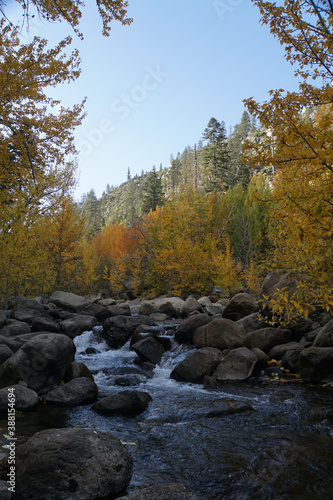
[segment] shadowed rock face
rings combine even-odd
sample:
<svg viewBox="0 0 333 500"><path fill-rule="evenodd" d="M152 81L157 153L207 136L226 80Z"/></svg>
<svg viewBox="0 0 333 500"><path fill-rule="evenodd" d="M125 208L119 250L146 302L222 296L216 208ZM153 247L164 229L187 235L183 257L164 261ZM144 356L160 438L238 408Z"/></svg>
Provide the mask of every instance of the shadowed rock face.
<svg viewBox="0 0 333 500"><path fill-rule="evenodd" d="M126 497L127 500L198 500L198 497L194 493L183 486L179 484L168 484L166 485L158 485L147 488L145 488Z"/></svg>
<svg viewBox="0 0 333 500"><path fill-rule="evenodd" d="M17 461L21 466L17 468L16 485L17 496L22 500L40 500L69 499L76 500L101 498L121 492L127 487L131 479L133 462L128 451L118 438L109 433L94 430L70 428L66 429L53 429L40 432L36 434L25 443L17 448Z"/></svg>

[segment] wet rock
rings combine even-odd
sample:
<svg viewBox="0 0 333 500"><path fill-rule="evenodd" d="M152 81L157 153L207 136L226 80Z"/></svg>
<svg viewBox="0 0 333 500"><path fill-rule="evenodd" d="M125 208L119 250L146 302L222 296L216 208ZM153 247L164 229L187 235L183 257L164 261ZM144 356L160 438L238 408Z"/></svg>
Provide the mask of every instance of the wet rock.
<svg viewBox="0 0 333 500"><path fill-rule="evenodd" d="M322 383L331 382L333 379L333 347L310 347L302 351L300 355L300 374L302 379L309 382Z"/></svg>
<svg viewBox="0 0 333 500"><path fill-rule="evenodd" d="M12 321L7 323L0 331L0 335L3 336L14 336L32 332L30 326L26 323L21 321L14 320Z"/></svg>
<svg viewBox="0 0 333 500"><path fill-rule="evenodd" d="M129 374L127 375L119 376L115 377L114 381L114 385L121 386L136 386L146 381L146 377L142 375Z"/></svg>
<svg viewBox="0 0 333 500"><path fill-rule="evenodd" d="M147 325L143 324L144 325L140 325L136 328L134 333L131 338L130 345L131 346L140 340L141 340L148 337L148 336L152 337L156 337L160 334L166 333L164 327L160 325L158 326Z"/></svg>
<svg viewBox="0 0 333 500"><path fill-rule="evenodd" d="M232 297L232 298L228 304L224 307L222 317L228 319L236 321L249 315L259 311L258 303L254 297L247 293L239 293Z"/></svg>
<svg viewBox="0 0 333 500"><path fill-rule="evenodd" d="M94 382L94 378L93 375L89 369L85 364L81 362L77 362L73 361L70 365L65 374L63 378L64 381L67 382L75 378L84 377L85 377L93 382Z"/></svg>
<svg viewBox="0 0 333 500"><path fill-rule="evenodd" d="M162 344L152 337L148 337L139 341L132 345L132 349L134 350L137 355L145 361L149 361L152 363L157 364L160 362L163 355L166 351Z"/></svg>
<svg viewBox="0 0 333 500"><path fill-rule="evenodd" d="M77 377L79 378L74 378L65 384L47 393L44 397L46 402L69 407L88 404L95 402L98 394L98 389L95 383L84 377Z"/></svg>
<svg viewBox="0 0 333 500"><path fill-rule="evenodd" d="M181 308L180 313L182 317L186 317L195 312L202 313L203 311L202 305L194 298L192 297L188 297L185 302Z"/></svg>
<svg viewBox="0 0 333 500"><path fill-rule="evenodd" d="M74 357L75 347L71 339L65 335L49 333L50 334L38 334L27 342L10 358L0 367L0 386L1 388L16 384L21 380L25 381L28 387L34 390L39 394L43 394L58 386L67 370Z"/></svg>
<svg viewBox="0 0 333 500"><path fill-rule="evenodd" d="M126 495L126 500L199 500L195 493L183 486L179 484L175 484L171 484L161 485L157 485L146 488L143 489L127 496Z"/></svg>
<svg viewBox="0 0 333 500"><path fill-rule="evenodd" d="M138 326L145 323L145 318L140 316L117 316L108 318L103 324L103 329L100 333L101 335L112 349L117 349L123 346L131 337Z"/></svg>
<svg viewBox="0 0 333 500"><path fill-rule="evenodd" d="M190 354L173 369L170 375L170 378L180 381L189 382L200 383L205 376L209 376L211 374L222 359L222 353L218 349L208 347L190 352Z"/></svg>
<svg viewBox="0 0 333 500"><path fill-rule="evenodd" d="M97 325L97 321L95 317L82 314L76 315L69 319L60 322L60 328L63 333L67 335L72 339L81 334L85 331L89 331L93 329L93 327Z"/></svg>
<svg viewBox="0 0 333 500"><path fill-rule="evenodd" d="M314 342L313 346L316 347L333 347L333 318L332 320L325 324L317 335Z"/></svg>
<svg viewBox="0 0 333 500"><path fill-rule="evenodd" d="M128 451L118 438L109 433L95 430L66 428L68 429L52 429L39 432L22 445L17 448L16 459L21 467L17 467L16 484L17 496L22 500L78 500L103 498L117 494L125 490L129 483L132 475L133 461Z"/></svg>
<svg viewBox="0 0 333 500"><path fill-rule="evenodd" d="M204 313L191 316L185 319L178 328L175 333L175 338L178 343L184 343L193 342L193 336L196 329L200 327L205 325L211 321L211 318L207 314Z"/></svg>
<svg viewBox="0 0 333 500"><path fill-rule="evenodd" d="M33 318L32 323L31 331L36 332L47 331L55 333L60 333L60 329L59 325L50 317L41 316Z"/></svg>
<svg viewBox="0 0 333 500"><path fill-rule="evenodd" d="M99 413L106 414L113 414L118 413L126 415L135 415L143 412L147 408L149 403L152 399L148 392L133 390L126 390L106 397L92 406L92 409Z"/></svg>
<svg viewBox="0 0 333 500"><path fill-rule="evenodd" d="M213 373L213 377L217 382L221 382L231 380L245 380L250 377L257 362L257 357L251 350L245 347L238 347L240 348L233 349L219 364Z"/></svg>
<svg viewBox="0 0 333 500"><path fill-rule="evenodd" d="M49 303L50 302L61 308L75 313L79 313L88 303L85 297L80 296L75 294L61 291L56 291L52 293L49 299Z"/></svg>
<svg viewBox="0 0 333 500"><path fill-rule="evenodd" d="M112 314L110 310L106 307L105 307L100 304L96 303L92 303L86 306L85 306L81 312L81 314L86 314L86 315L95 317L98 321L98 322L103 323L107 318L112 316Z"/></svg>
<svg viewBox="0 0 333 500"><path fill-rule="evenodd" d="M22 411L30 410L39 404L39 399L38 394L34 391L23 385L19 384L14 384L9 387L14 390L13 392L15 400L15 410ZM8 387L0 389L0 412L8 413L8 393L9 395Z"/></svg>
<svg viewBox="0 0 333 500"><path fill-rule="evenodd" d="M289 342L291 336L290 331L276 328L268 327L269 328L264 328L248 333L248 336L250 340L252 347L257 347L264 351L267 355L271 349L276 346L281 344L285 344Z"/></svg>
<svg viewBox="0 0 333 500"><path fill-rule="evenodd" d="M196 348L209 347L214 347L221 350L228 349L232 349L243 346L247 346L250 347L250 341L247 333L242 326L229 319L222 318L218 318L199 328L195 332L193 338L193 342Z"/></svg>

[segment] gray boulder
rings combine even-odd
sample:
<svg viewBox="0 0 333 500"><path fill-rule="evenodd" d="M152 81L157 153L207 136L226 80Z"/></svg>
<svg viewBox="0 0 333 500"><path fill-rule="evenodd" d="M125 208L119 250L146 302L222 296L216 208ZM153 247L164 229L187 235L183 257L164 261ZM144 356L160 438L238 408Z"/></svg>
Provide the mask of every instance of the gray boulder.
<svg viewBox="0 0 333 500"><path fill-rule="evenodd" d="M0 365L1 365L14 354L13 350L7 345L5 344L1 344L0 342Z"/></svg>
<svg viewBox="0 0 333 500"><path fill-rule="evenodd" d="M181 308L180 313L182 317L186 317L195 312L203 313L203 308L201 304L194 298L192 297L188 297L185 301L185 302Z"/></svg>
<svg viewBox="0 0 333 500"><path fill-rule="evenodd" d="M229 319L222 318L218 318L199 328L195 332L193 338L193 342L196 348L209 347L214 347L221 350L228 349L232 349L243 346L251 347L248 335L242 326Z"/></svg>
<svg viewBox="0 0 333 500"><path fill-rule="evenodd" d="M322 383L331 382L333 379L333 347L310 347L302 351L300 355L300 374L302 379L309 382Z"/></svg>
<svg viewBox="0 0 333 500"><path fill-rule="evenodd" d="M171 483L171 484L157 485L146 488L143 489L127 496L126 495L126 500L199 500L195 493L188 489L183 485Z"/></svg>
<svg viewBox="0 0 333 500"><path fill-rule="evenodd" d="M152 399L148 392L133 390L125 390L106 397L92 406L92 409L99 413L106 414L114 414L135 415L143 412L147 408L149 403Z"/></svg>
<svg viewBox="0 0 333 500"><path fill-rule="evenodd" d="M159 312L159 310L154 307L151 301L143 301L140 305L139 310L139 314L148 316L151 314L153 314Z"/></svg>
<svg viewBox="0 0 333 500"><path fill-rule="evenodd" d="M21 380L25 381L28 387L39 394L43 394L58 386L67 370L74 357L75 347L71 339L65 335L48 333L50 334L38 334L27 342L12 356L0 367L0 386L1 388L16 384Z"/></svg>
<svg viewBox="0 0 333 500"><path fill-rule="evenodd" d="M75 378L84 377L88 379L94 383L94 379L93 375L89 369L85 364L81 362L77 362L73 361L70 365L65 374L63 379L65 383Z"/></svg>
<svg viewBox="0 0 333 500"><path fill-rule="evenodd" d="M190 354L173 369L170 375L170 378L180 381L198 383L202 382L203 378L211 374L222 359L222 353L218 349L207 347L190 352Z"/></svg>
<svg viewBox="0 0 333 500"><path fill-rule="evenodd" d="M285 344L289 342L291 336L290 331L271 327L267 327L269 328L264 328L248 333L248 336L250 340L252 347L257 347L264 351L264 352L268 354L272 348L278 345Z"/></svg>
<svg viewBox="0 0 333 500"><path fill-rule="evenodd" d="M224 319L225 318L235 321L237 321L251 314L255 313L259 310L259 306L257 300L248 293L239 293L232 297L232 298L228 304L224 307L222 315Z"/></svg>
<svg viewBox="0 0 333 500"><path fill-rule="evenodd" d="M103 324L103 329L100 333L112 349L117 349L123 346L131 337L138 326L145 323L145 318L140 316L117 316L108 318Z"/></svg>
<svg viewBox="0 0 333 500"><path fill-rule="evenodd" d="M107 307L112 316L131 316L131 312L130 307L127 303L120 303L122 304L111 305Z"/></svg>
<svg viewBox="0 0 333 500"><path fill-rule="evenodd" d="M31 329L29 325L25 322L15 320L11 320L11 322L7 321L7 323L0 331L0 335L3 336L13 336L20 335L31 332Z"/></svg>
<svg viewBox="0 0 333 500"><path fill-rule="evenodd" d="M137 355L145 361L149 361L154 364L158 364L161 360L162 357L166 350L161 343L154 338L149 336L144 339L140 340L134 344L130 347L134 350Z"/></svg>
<svg viewBox="0 0 333 500"><path fill-rule="evenodd" d="M165 304L169 303L170 304L174 307L177 312L177 316L180 316L180 313L181 309L185 303L186 302L182 299L178 297L160 297L158 298L153 300L152 303L154 307L160 310L161 310L161 306L163 308Z"/></svg>
<svg viewBox="0 0 333 500"><path fill-rule="evenodd" d="M262 283L261 289L259 293L260 300L266 297L269 299L273 298L278 289L279 290L286 289L290 297L296 290L296 283L294 279L289 278L288 274L281 274L276 272L272 272L266 276Z"/></svg>
<svg viewBox="0 0 333 500"><path fill-rule="evenodd" d="M333 347L333 318L332 320L325 324L317 335L314 342L313 346L316 347Z"/></svg>
<svg viewBox="0 0 333 500"><path fill-rule="evenodd" d="M18 321L22 321L30 325L31 326L33 318L42 314L39 310L35 309L31 309L23 306L20 303L19 305L15 307L11 314L11 318L16 320Z"/></svg>
<svg viewBox="0 0 333 500"><path fill-rule="evenodd" d="M71 318L65 320L60 323L60 327L61 331L72 339L81 334L85 331L92 331L93 327L97 325L97 319L93 316L83 314L79 314L81 315L76 315Z"/></svg>
<svg viewBox="0 0 333 500"><path fill-rule="evenodd" d="M103 323L107 318L112 316L112 314L110 310L106 307L105 307L98 303L92 303L86 306L85 306L81 312L81 314L85 314L89 316L93 316L99 321L97 322Z"/></svg>
<svg viewBox="0 0 333 500"><path fill-rule="evenodd" d="M39 399L38 394L34 391L20 384L16 384L11 386L10 385L10 389L14 389L13 393L15 400L15 410L22 411L30 410L35 407L39 403ZM9 387L7 387L0 390L0 412L8 413L8 391Z"/></svg>
<svg viewBox="0 0 333 500"><path fill-rule="evenodd" d="M256 330L261 329L268 326L265 321L261 316L259 312L258 312L251 314L237 321L238 324L243 326L246 331L249 332Z"/></svg>
<svg viewBox="0 0 333 500"><path fill-rule="evenodd" d="M16 450L16 460L20 465L16 471L16 493L21 500L69 500L98 499L116 495L125 490L131 480L133 465L132 459L128 451L118 438L109 433L95 430L76 428L68 428L64 429L52 429L39 432L33 436Z"/></svg>
<svg viewBox="0 0 333 500"><path fill-rule="evenodd" d="M47 393L44 397L47 403L52 403L67 407L73 406L89 404L96 401L98 394L98 389L95 383L84 377L77 377L79 378L74 378L65 384L58 387Z"/></svg>
<svg viewBox="0 0 333 500"><path fill-rule="evenodd" d="M251 350L245 347L238 347L240 348L233 349L219 364L213 373L212 377L218 382L234 380L244 380L250 377L257 362L257 357Z"/></svg>
<svg viewBox="0 0 333 500"><path fill-rule="evenodd" d="M293 350L289 350L283 355L282 359L281 364L283 368L288 370L293 373L299 373L300 369L300 355L304 348L301 344L298 348Z"/></svg>
<svg viewBox="0 0 333 500"><path fill-rule="evenodd" d="M40 317L34 317L32 320L32 325L31 330L32 332L36 332L47 331L55 333L60 333L60 328L58 324L50 317L42 316L38 316Z"/></svg>
<svg viewBox="0 0 333 500"><path fill-rule="evenodd" d="M49 299L49 303L50 302L61 308L75 313L79 313L88 303L84 297L71 293L60 291L56 291L52 293Z"/></svg>
<svg viewBox="0 0 333 500"><path fill-rule="evenodd" d="M210 322L211 318L206 314L202 313L203 314L198 314L189 317L184 320L178 328L175 333L175 338L178 343L184 343L193 342L193 336L196 329Z"/></svg>
<svg viewBox="0 0 333 500"><path fill-rule="evenodd" d="M268 355L270 359L272 359L281 360L286 353L286 352L291 351L297 350L300 352L306 347L305 344L300 344L296 342L288 342L290 343L278 345L274 347L270 350Z"/></svg>

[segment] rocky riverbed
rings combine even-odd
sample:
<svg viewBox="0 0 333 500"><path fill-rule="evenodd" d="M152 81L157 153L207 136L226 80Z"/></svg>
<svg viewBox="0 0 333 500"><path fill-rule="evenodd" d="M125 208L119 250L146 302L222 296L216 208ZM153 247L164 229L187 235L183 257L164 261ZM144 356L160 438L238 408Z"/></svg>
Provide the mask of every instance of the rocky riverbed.
<svg viewBox="0 0 333 500"><path fill-rule="evenodd" d="M258 417L274 409L270 422L280 430L281 422L275 418L286 401L297 401L297 411L304 412L302 398L310 403L306 406L306 428L324 423L323 454L331 457L333 449L331 426L333 410L333 319L324 312L311 319L303 319L288 329L272 327L261 320L258 302L247 293L239 293L229 301L212 301L209 297L181 299L174 297L162 297L152 300L119 301L97 297L91 299L56 291L47 301L21 298L0 313L0 407L2 414L2 491L5 498L11 498L7 480L10 436L5 431L8 408L8 388L14 389L18 440L16 454L15 498L71 499L124 498L170 500L234 498L277 498L263 485L259 487L253 464L238 448L242 443L252 447L251 436L244 437L242 428L233 439L233 446L243 458L247 476L248 492L238 477L229 448L222 444L217 449L216 421L241 426L250 421L259 426ZM210 454L222 447L223 455L215 458L217 465L224 459L230 472L221 474L221 485L217 486L213 478L207 485L204 478L192 480L179 464L180 474L162 471L159 452L168 449L168 442L173 442L174 462L192 460L194 470L206 471L207 477L215 478ZM281 471L281 451L277 451L277 470L274 476L272 462L264 464L270 483L278 482ZM155 436L160 449L156 452L142 435ZM202 436L197 451L189 432ZM276 446L277 435L265 427L264 431ZM147 445L156 463L147 465ZM325 491L333 494L333 486L330 482ZM309 498L316 498L308 484ZM88 335L92 342L79 343ZM271 404L275 394L279 405ZM260 438L255 433L253 443ZM264 401L257 396L264 393ZM121 357L120 366L115 360Z"/></svg>

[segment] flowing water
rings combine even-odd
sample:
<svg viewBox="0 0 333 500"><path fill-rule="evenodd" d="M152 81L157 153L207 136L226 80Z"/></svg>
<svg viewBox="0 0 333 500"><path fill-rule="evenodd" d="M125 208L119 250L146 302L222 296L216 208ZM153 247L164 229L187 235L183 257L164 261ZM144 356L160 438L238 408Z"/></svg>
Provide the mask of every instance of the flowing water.
<svg viewBox="0 0 333 500"><path fill-rule="evenodd" d="M313 387L300 383L254 383L225 384L219 388L205 387L201 385L182 383L171 380L169 376L171 369L188 354L184 347L174 345L173 350L165 354L160 366L156 367L149 379L137 374L137 385L130 388L147 391L153 397L146 412L134 417L98 415L88 405L69 409L43 406L32 412L17 415L18 438L20 443L39 430L52 427L81 427L105 430L118 436L126 445L133 456L134 470L128 493L149 485L174 482L181 483L191 488L203 500L270 500L328 500L333 499L333 420L315 419L313 409L333 409L333 389ZM93 373L102 397L129 387L114 385L116 379L130 368L135 368L136 355L130 351L128 345L118 350L110 350L96 332L86 332L75 339L77 349L76 360L85 363ZM254 410L211 418L204 417L202 410L220 399L250 404ZM95 354L83 354L87 347L95 348Z"/></svg>

